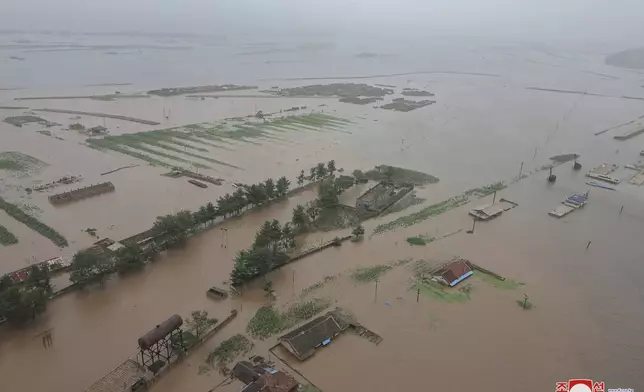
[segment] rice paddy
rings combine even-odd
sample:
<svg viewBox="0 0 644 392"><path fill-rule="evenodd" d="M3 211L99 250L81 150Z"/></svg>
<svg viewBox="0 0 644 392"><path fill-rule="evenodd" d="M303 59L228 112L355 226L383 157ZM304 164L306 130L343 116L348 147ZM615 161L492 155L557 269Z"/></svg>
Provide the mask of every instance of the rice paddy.
<svg viewBox="0 0 644 392"><path fill-rule="evenodd" d="M12 233L5 227L1 225L0 226L0 245L6 246L18 243L18 240L13 233Z"/></svg>
<svg viewBox="0 0 644 392"><path fill-rule="evenodd" d="M44 162L25 154L15 151L0 152L0 171L5 171L22 176L27 176L35 173L48 165Z"/></svg>
<svg viewBox="0 0 644 392"><path fill-rule="evenodd" d="M261 145L262 141L276 142L283 139L283 133L298 131L325 132L348 132L344 129L351 121L319 113L303 115L296 115L264 120L247 118L223 121L215 123L198 123L174 128L89 139L86 142L89 147L105 151L110 150L146 161L153 165L169 167L180 167L191 166L208 169L216 165L237 169L241 168L222 160L216 158L216 149L230 150L229 146L240 143L247 143Z"/></svg>
<svg viewBox="0 0 644 392"><path fill-rule="evenodd" d="M374 230L374 234L380 233L394 229L398 227L405 227L413 225L425 220L441 214L452 209L456 208L468 203L469 201L466 196L460 195L446 200L429 206L419 211L399 218L393 221L379 225Z"/></svg>
<svg viewBox="0 0 644 392"><path fill-rule="evenodd" d="M67 240L62 235L52 228L34 217L26 213L16 205L6 201L0 196L0 209L4 210L9 215L18 221L24 224L33 230L39 233L50 240L56 245L60 247L66 247L68 244Z"/></svg>

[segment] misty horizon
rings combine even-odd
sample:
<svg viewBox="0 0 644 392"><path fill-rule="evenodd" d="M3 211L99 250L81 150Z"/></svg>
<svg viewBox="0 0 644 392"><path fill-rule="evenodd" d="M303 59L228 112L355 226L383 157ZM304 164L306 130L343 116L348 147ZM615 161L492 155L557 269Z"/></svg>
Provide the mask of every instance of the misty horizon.
<svg viewBox="0 0 644 392"><path fill-rule="evenodd" d="M138 32L142 33L227 36L244 35L308 35L372 37L395 37L413 40L421 40L435 36L448 35L501 39L552 42L611 42L617 44L639 46L639 39L644 33L644 5L628 0L615 2L572 0L563 4L553 0L538 1L484 0L424 0L377 1L355 0L349 1L277 0L269 2L255 0L221 1L209 2L201 0L142 0L136 1L114 0L109 2L66 0L52 2L41 0L9 0L0 4L0 23L3 31L37 32L44 31L83 33L101 33Z"/></svg>

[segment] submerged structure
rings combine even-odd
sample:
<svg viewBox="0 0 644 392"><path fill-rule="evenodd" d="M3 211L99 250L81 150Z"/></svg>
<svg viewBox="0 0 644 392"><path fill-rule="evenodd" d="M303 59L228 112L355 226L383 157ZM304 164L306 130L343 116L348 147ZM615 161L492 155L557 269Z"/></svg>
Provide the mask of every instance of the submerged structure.
<svg viewBox="0 0 644 392"><path fill-rule="evenodd" d="M334 313L330 312L325 315L321 316L282 336L279 339L281 346L285 348L298 359L302 361L314 355L316 348L328 345L332 339L350 327L350 324Z"/></svg>
<svg viewBox="0 0 644 392"><path fill-rule="evenodd" d="M473 274L473 270L465 259L461 259L450 262L432 273L432 280L433 280L448 286L453 287Z"/></svg>
<svg viewBox="0 0 644 392"><path fill-rule="evenodd" d="M106 182L93 185L53 195L48 198L50 203L56 205L63 204L91 197L105 193L114 191L116 186L111 182Z"/></svg>
<svg viewBox="0 0 644 392"><path fill-rule="evenodd" d="M382 212L398 201L404 196L413 190L413 186L409 185L399 186L389 182L382 181L369 189L360 196L356 201L356 208L359 210L374 213L380 213Z"/></svg>

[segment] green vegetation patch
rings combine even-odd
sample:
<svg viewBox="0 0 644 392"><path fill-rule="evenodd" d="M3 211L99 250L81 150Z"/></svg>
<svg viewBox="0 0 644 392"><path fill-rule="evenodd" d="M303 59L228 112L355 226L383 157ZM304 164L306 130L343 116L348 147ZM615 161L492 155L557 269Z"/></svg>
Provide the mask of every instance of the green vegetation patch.
<svg viewBox="0 0 644 392"><path fill-rule="evenodd" d="M0 226L0 245L2 245L6 246L18 243L18 240L13 233L12 233L5 227L1 225Z"/></svg>
<svg viewBox="0 0 644 392"><path fill-rule="evenodd" d="M245 336L240 334L238 334L224 341L211 352L210 352L206 358L206 362L212 366L223 367L229 365L237 356L245 354L249 352L254 344Z"/></svg>
<svg viewBox="0 0 644 392"><path fill-rule="evenodd" d="M477 188L470 189L464 194L469 195L473 194L479 197L484 197L489 195L495 192L506 188L508 186L503 182L499 181L494 183Z"/></svg>
<svg viewBox="0 0 644 392"><path fill-rule="evenodd" d="M377 265L369 267L361 267L357 269L351 273L351 277L354 281L362 283L367 282L373 281L379 278L383 275L388 271L393 268L391 265Z"/></svg>
<svg viewBox="0 0 644 392"><path fill-rule="evenodd" d="M448 289L443 287L438 283L428 280L424 280L416 284L416 288L419 289L421 293L433 299L451 303L458 302L464 302L470 299L469 291L465 290L463 291L452 288Z"/></svg>
<svg viewBox="0 0 644 392"><path fill-rule="evenodd" d="M260 307L247 325L247 332L254 338L261 339L265 339L284 330L292 327L300 322L310 319L317 314L329 307L331 303L328 300L315 298L311 300L298 303L293 305L289 308L282 312L271 306Z"/></svg>
<svg viewBox="0 0 644 392"><path fill-rule="evenodd" d="M519 282L509 279L501 280L496 278L492 276L477 270L474 271L474 276L478 278L496 288L507 290L514 290L526 284L525 283Z"/></svg>
<svg viewBox="0 0 644 392"><path fill-rule="evenodd" d="M383 97L389 94L394 94L392 89L376 87L365 84L347 83L332 83L334 84L322 85L313 85L298 87L281 89L274 93L283 96L312 96L343 97Z"/></svg>
<svg viewBox="0 0 644 392"><path fill-rule="evenodd" d="M0 152L0 170L4 170L24 175L32 174L47 166L47 163L46 163L28 155L15 151Z"/></svg>
<svg viewBox="0 0 644 392"><path fill-rule="evenodd" d="M282 140L276 135L283 132L302 131L323 131L328 130L342 132L348 121L323 114L310 114L308 115L296 115L261 121L256 120L250 121L246 118L222 121L217 123L205 123L191 124L180 127L150 131L88 139L86 143L89 147L102 150L110 150L134 157L149 162L150 164L168 167L193 166L200 168L211 168L199 161L239 169L239 167L212 157L211 149L230 149L214 142L225 144L233 144L239 142L261 145L254 140L269 140L273 141Z"/></svg>
<svg viewBox="0 0 644 392"><path fill-rule="evenodd" d="M409 237L405 240L411 245L416 245L423 246L435 240L433 237L429 237L425 235L419 235L417 236Z"/></svg>
<svg viewBox="0 0 644 392"><path fill-rule="evenodd" d="M55 230L34 217L26 213L17 206L4 200L4 199L0 197L0 208L15 219L19 221L50 240L59 247L66 247L68 244L67 240L59 233Z"/></svg>
<svg viewBox="0 0 644 392"><path fill-rule="evenodd" d="M440 182L438 178L422 172L386 165L379 165L372 170L365 172L364 176L369 179L375 181L392 181L401 184L409 184L419 186Z"/></svg>
<svg viewBox="0 0 644 392"><path fill-rule="evenodd" d="M467 197L461 195L456 197L431 205L419 211L399 218L393 221L379 225L374 229L374 233L376 234L391 230L400 227L405 227L413 225L430 218L441 214L452 209L459 207L468 203Z"/></svg>

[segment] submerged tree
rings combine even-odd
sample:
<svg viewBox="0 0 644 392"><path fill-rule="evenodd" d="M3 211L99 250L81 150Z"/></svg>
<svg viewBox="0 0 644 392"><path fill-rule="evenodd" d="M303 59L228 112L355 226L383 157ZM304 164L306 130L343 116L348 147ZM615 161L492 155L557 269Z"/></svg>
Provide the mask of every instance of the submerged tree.
<svg viewBox="0 0 644 392"><path fill-rule="evenodd" d="M334 160L330 160L327 164L327 169L330 175L333 176L336 170L335 162Z"/></svg>
<svg viewBox="0 0 644 392"><path fill-rule="evenodd" d="M283 176L278 179L278 180L276 184L276 196L278 197L282 197L286 195L288 193L290 185L290 181L284 176Z"/></svg>
<svg viewBox="0 0 644 392"><path fill-rule="evenodd" d="M272 199L276 196L275 193L275 184L273 180L274 179L268 178L264 183L264 192L267 200L271 200Z"/></svg>
<svg viewBox="0 0 644 392"><path fill-rule="evenodd" d="M186 319L187 330L189 331L198 339L213 326L219 321L214 318L210 318L207 311L202 310L200 311L195 311L191 312L191 318Z"/></svg>
<svg viewBox="0 0 644 392"><path fill-rule="evenodd" d="M316 170L316 174L318 179L323 179L327 174L327 170L324 163L318 163L315 169Z"/></svg>
<svg viewBox="0 0 644 392"><path fill-rule="evenodd" d="M291 221L294 226L299 229L301 229L305 227L308 223L308 217L303 206L298 204L294 209Z"/></svg>
<svg viewBox="0 0 644 392"><path fill-rule="evenodd" d="M301 170L300 174L297 177L297 183L300 187L301 186L303 185L306 178L304 171L305 170Z"/></svg>
<svg viewBox="0 0 644 392"><path fill-rule="evenodd" d="M107 272L111 269L111 264L102 256L93 252L87 251L79 252L74 255L70 268L70 280L81 288L93 283L103 283Z"/></svg>
<svg viewBox="0 0 644 392"><path fill-rule="evenodd" d="M365 230L363 226L362 225L358 225L353 229L352 233L356 241L362 239L365 233Z"/></svg>
<svg viewBox="0 0 644 392"><path fill-rule="evenodd" d="M145 256L143 250L139 246L135 245L129 245L117 250L115 260L117 261L115 266L118 272L123 274L138 270L140 270L144 265L145 260Z"/></svg>

